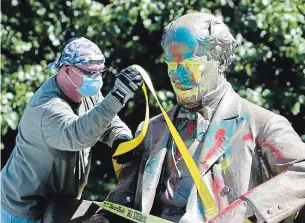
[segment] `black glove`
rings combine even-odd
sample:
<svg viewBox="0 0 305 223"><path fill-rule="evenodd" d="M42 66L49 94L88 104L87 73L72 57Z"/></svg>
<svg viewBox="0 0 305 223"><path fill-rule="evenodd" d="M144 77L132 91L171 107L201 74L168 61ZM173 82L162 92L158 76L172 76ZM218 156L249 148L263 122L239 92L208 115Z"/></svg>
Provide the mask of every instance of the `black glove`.
<svg viewBox="0 0 305 223"><path fill-rule="evenodd" d="M124 164L132 161L133 159L133 150L132 150L128 152L117 156L115 156L112 158L116 160L118 164ZM123 137L120 138L115 140L112 145L113 151L117 151L116 150L121 143L132 140L128 137L123 136Z"/></svg>
<svg viewBox="0 0 305 223"><path fill-rule="evenodd" d="M130 66L125 69L122 70L117 76L114 86L113 90L111 92L114 97L122 104L124 105L129 99L133 98L135 92L142 84L143 83L142 78L139 72L136 68Z"/></svg>

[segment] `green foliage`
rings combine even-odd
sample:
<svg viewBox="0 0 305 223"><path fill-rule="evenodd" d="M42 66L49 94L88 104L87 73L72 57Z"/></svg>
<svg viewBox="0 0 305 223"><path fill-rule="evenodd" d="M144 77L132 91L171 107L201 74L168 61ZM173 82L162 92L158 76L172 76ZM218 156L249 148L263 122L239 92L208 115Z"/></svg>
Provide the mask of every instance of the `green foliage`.
<svg viewBox="0 0 305 223"><path fill-rule="evenodd" d="M173 0L164 1L158 0L104 1L82 0L67 1L31 0L26 1L14 0L2 2L2 13L1 36L2 42L1 69L2 76L1 101L1 132L4 137L9 129L15 130L25 107L33 94L45 79L52 74L46 70L46 65L58 57L68 38L75 36L85 36L100 46L107 59L108 75L105 81L104 94L111 89L114 80L114 76L120 69L132 64L138 64L144 67L150 74L161 101L167 110L176 102L167 75L166 66L163 60L164 56L160 44L163 28L171 21L186 13L195 11L212 12L221 18L230 28L238 42L236 62L231 71L226 76L240 95L253 102L283 115L289 119L297 132L305 139L304 125L305 121L304 109L305 97L305 40L304 36L305 28L305 4L303 0L285 1L258 0L252 1L248 0L230 1L221 0L209 1L185 0L181 1ZM122 118L134 132L139 123L143 120L145 104L143 94L138 93L135 98L120 114ZM98 175L94 175L98 179L92 179L84 193L86 198L104 198L104 194L99 197L101 180ZM151 115L160 113L155 102L150 95ZM98 170L98 166L93 162L93 173ZM104 184L103 191L109 190Z"/></svg>

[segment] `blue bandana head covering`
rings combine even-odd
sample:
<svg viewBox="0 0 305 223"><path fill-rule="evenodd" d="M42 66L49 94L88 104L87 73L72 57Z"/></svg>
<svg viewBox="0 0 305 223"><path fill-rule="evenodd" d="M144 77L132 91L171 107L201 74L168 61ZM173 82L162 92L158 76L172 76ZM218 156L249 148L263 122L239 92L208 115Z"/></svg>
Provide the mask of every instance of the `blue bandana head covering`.
<svg viewBox="0 0 305 223"><path fill-rule="evenodd" d="M50 70L52 70L56 69L62 65L78 65L97 64L101 64L105 63L105 58L98 46L91 41L83 37L74 40L68 43L63 50L59 59L49 64L47 68Z"/></svg>

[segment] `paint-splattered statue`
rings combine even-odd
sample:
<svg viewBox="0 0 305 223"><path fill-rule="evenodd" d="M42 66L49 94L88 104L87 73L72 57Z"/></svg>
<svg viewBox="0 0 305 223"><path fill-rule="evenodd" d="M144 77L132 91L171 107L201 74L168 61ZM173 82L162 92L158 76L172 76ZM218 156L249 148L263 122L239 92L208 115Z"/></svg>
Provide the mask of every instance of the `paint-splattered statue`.
<svg viewBox="0 0 305 223"><path fill-rule="evenodd" d="M241 98L232 88L223 75L234 58L235 40L230 33L228 28L214 16L203 13L192 13L183 16L172 22L166 27L162 40L162 45L166 55L165 61L168 65L168 74L179 103L168 113L185 143L197 166L218 210L218 215L214 217L208 217L186 165L170 135L164 117L160 115L151 119L148 132L144 140L136 150L134 161L124 166L119 184L108 196L107 200L134 208L143 212L158 216L174 222L186 223L203 222L242 223L247 220L259 222L278 222L285 219L285 222L293 222L294 216L305 205L305 145L285 118L253 104ZM125 221L107 213L102 214L114 222L121 222ZM139 132L143 125L138 128Z"/></svg>

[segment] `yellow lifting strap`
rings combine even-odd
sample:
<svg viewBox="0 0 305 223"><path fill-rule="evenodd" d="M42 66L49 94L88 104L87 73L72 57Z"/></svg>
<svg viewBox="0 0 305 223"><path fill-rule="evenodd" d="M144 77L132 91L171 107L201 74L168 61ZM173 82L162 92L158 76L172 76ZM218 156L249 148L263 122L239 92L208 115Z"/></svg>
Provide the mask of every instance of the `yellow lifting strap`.
<svg viewBox="0 0 305 223"><path fill-rule="evenodd" d="M147 132L149 121L149 105L148 101L147 90L145 84L143 84L142 87L146 101L146 109L145 118L141 132L133 139L120 144L113 155L113 157L118 155L123 154L132 150L136 148L143 140ZM112 161L114 169L117 179L118 179L122 168L122 165L117 163L115 159L112 159Z"/></svg>

